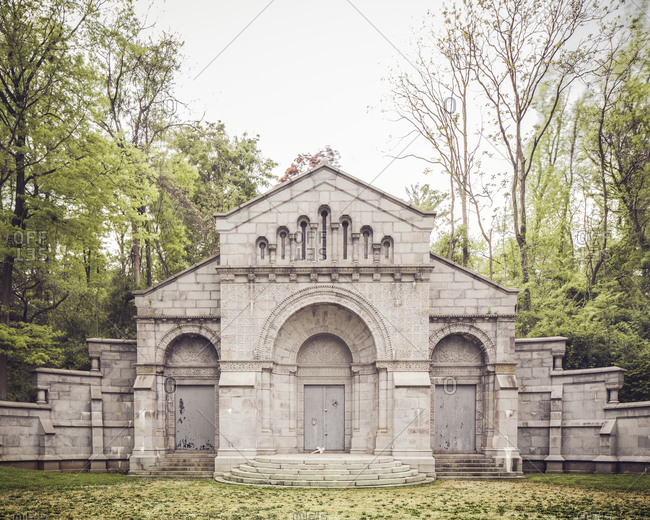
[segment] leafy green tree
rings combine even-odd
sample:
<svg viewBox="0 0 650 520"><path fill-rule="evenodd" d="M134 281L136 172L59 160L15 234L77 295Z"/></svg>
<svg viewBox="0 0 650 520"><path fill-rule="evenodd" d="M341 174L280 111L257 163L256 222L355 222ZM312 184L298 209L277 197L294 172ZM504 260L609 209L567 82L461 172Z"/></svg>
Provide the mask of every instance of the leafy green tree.
<svg viewBox="0 0 650 520"><path fill-rule="evenodd" d="M174 199L173 204L177 209L176 215L181 217L188 232L185 246L188 261L192 263L218 252L218 239L215 229L213 215L218 212L225 212L243 203L260 194L260 190L270 185L273 169L277 164L271 160L264 158L258 146L259 136L251 137L246 134L233 137L228 136L224 123L218 122L178 128L171 137L170 146L177 155L175 160L179 160L192 166L196 172L193 182L188 184L185 192L168 190L167 195Z"/></svg>
<svg viewBox="0 0 650 520"><path fill-rule="evenodd" d="M158 184L156 171L152 166L155 160L155 147L161 143L170 129L180 124L177 113L180 102L175 98L173 90L181 62L180 49L182 44L175 35L165 34L158 38L146 37L146 25L136 16L132 3L123 3L112 19L99 26L93 43L96 47L104 83L105 107L97 121L100 126L122 150L124 160L132 170L131 182L124 185L121 196L122 210L130 224L130 254L134 287L140 288L144 260L145 286L152 285L152 244L155 239L155 233L152 228L151 205L158 195L157 190L165 185L163 180Z"/></svg>
<svg viewBox="0 0 650 520"><path fill-rule="evenodd" d="M47 271L44 267L54 250L53 231L71 237L71 227L87 227L87 207L78 195L85 192L90 200L96 187L88 173L95 170L93 158L95 144L88 119L97 99L93 94L96 77L85 56L81 42L87 29L97 18L100 1L94 0L37 2L30 0L8 0L0 4L0 148L4 154L0 165L0 198L2 210L0 214L0 256L2 264L0 272L0 322L7 327L13 319L45 312L63 302L61 293L53 298L48 292ZM21 313L14 315L14 284L17 269L22 271L19 283L22 288L21 297L31 290L36 293L31 302L21 301ZM6 363L8 356L0 353L0 399L6 395L7 381ZM17 334L26 330L15 328Z"/></svg>

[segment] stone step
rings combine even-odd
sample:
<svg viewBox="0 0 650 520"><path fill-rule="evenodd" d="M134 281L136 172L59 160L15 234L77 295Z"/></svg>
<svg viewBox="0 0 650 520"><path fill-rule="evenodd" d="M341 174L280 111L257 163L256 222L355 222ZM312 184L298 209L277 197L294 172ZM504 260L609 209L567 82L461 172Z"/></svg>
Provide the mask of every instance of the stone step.
<svg viewBox="0 0 650 520"><path fill-rule="evenodd" d="M239 469L250 472L255 472L260 474L269 475L284 473L289 473L305 475L352 475L361 473L370 474L393 474L397 472L403 472L412 469L407 465L394 465L383 467L371 467L355 465L348 467L331 468L327 466L323 469L318 469L305 465L283 465L279 468L271 468L251 463L239 465Z"/></svg>
<svg viewBox="0 0 650 520"><path fill-rule="evenodd" d="M133 476L142 477L181 478L214 478L214 459L216 455L214 452L202 452L178 452L161 455L157 460L156 464L143 470L129 473Z"/></svg>
<svg viewBox="0 0 650 520"><path fill-rule="evenodd" d="M425 483L432 482L433 479L428 478L423 474L402 478L363 480L359 479L346 481L326 480L300 480L278 479L270 479L235 476L227 472L222 478L217 478L217 481L227 483L234 483L246 485L267 486L310 487L322 488L371 487L389 487L420 484Z"/></svg>
<svg viewBox="0 0 650 520"><path fill-rule="evenodd" d="M307 474L286 472L271 474L260 473L253 470L244 470L241 467L237 468L233 468L230 473L235 476L239 477L252 478L282 480L309 481L348 481L357 479L370 480L381 480L412 477L418 475L418 470L407 469L403 471L380 474L373 474L364 472L343 474L339 473L331 473L327 474L319 473L313 473Z"/></svg>
<svg viewBox="0 0 650 520"><path fill-rule="evenodd" d="M296 455L289 458L280 458L276 456L256 456L253 462L258 463L283 464L316 464L320 465L325 464L329 466L337 464L342 465L346 465L358 463L378 463L399 464L400 462L389 456L363 457L356 458L352 456L341 457L335 456L303 455Z"/></svg>
<svg viewBox="0 0 650 520"><path fill-rule="evenodd" d="M183 478L213 478L214 474L214 471L169 471L161 472L156 467L129 473L130 476L151 478L155 477L170 478L174 477Z"/></svg>
<svg viewBox="0 0 650 520"><path fill-rule="evenodd" d="M315 462L305 463L300 461L294 462L271 463L267 462L260 462L256 459L246 463L262 469L262 468L274 471L284 469L300 467L305 469L320 470L335 470L337 471L351 469L355 469L359 470L366 469L381 469L395 467L399 467L402 463L398 461L380 462L382 463L372 462L352 462L344 464L340 463L329 463L325 462L313 463Z"/></svg>
<svg viewBox="0 0 650 520"><path fill-rule="evenodd" d="M523 474L518 473L514 473L500 472L501 473L478 474L446 474L442 475L436 474L438 479L451 480L475 480L518 479L522 479L524 478Z"/></svg>
<svg viewBox="0 0 650 520"><path fill-rule="evenodd" d="M355 456L305 456L298 455L294 456L261 456L240 465L216 480L223 482L247 485L305 487L325 487L330 488L399 486L416 484L433 481L427 476L391 457Z"/></svg>
<svg viewBox="0 0 650 520"><path fill-rule="evenodd" d="M494 466L495 464L493 460L488 461L476 462L458 462L444 461L440 461L436 458L436 466L442 466L440 467L451 466L474 466L480 468L488 466Z"/></svg>

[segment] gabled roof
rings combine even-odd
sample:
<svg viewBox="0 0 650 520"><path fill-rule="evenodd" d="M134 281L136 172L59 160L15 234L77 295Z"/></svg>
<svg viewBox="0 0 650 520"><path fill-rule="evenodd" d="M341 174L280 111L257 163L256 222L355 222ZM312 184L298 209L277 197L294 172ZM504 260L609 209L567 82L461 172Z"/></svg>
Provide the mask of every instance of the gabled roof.
<svg viewBox="0 0 650 520"><path fill-rule="evenodd" d="M367 190L371 191L392 202L421 216L436 216L436 212L432 211L422 210L416 207L410 205L401 199L379 189L374 186L359 179L335 167L328 164L322 164L309 171L294 177L290 180L277 185L270 190L238 206L227 212L214 214L214 218L224 219L246 208L271 197L293 186L323 170L328 170L345 179L352 183L356 184L362 188L361 192L356 197L360 197L363 192Z"/></svg>
<svg viewBox="0 0 650 520"><path fill-rule="evenodd" d="M510 294L518 294L520 289L509 288L497 283L490 279L472 271L465 267L435 253L431 252L430 253L431 260L435 260L445 264L457 270L464 272L469 276L486 284L490 285L503 292Z"/></svg>
<svg viewBox="0 0 650 520"><path fill-rule="evenodd" d="M164 280L145 289L131 291L135 295L144 295L161 288L175 281L179 278L185 275L195 271L201 267L216 260L218 263L219 254L215 254L175 274Z"/></svg>

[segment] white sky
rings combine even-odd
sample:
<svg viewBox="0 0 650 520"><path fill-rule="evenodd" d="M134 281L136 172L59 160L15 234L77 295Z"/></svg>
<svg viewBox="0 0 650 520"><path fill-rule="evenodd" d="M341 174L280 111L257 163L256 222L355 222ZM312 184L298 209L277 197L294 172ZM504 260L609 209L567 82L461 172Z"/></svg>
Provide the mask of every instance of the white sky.
<svg viewBox="0 0 650 520"><path fill-rule="evenodd" d="M428 10L439 12L442 1L403 0L399 2L380 0L284 0L253 0L240 1L156 0L149 10L148 19L156 23L157 29L174 32L184 41L185 65L178 83L177 97L191 104L193 113L187 118L224 122L230 135L259 134L262 153L280 164L274 172L279 177L299 153L314 153L328 144L340 152L342 169L399 197L406 198L405 187L419 181L446 188L448 180L441 176L422 175L426 164L416 159L391 160L414 138L401 139L411 128L390 120L391 116L383 111L390 108L390 101L381 102L388 95L390 69L407 70L410 66L395 48L408 57L414 49L415 28L419 28ZM427 144L420 138L409 147L409 152L427 153ZM148 3L139 0L139 11L145 14ZM379 30L381 34L357 11L355 7ZM249 24L248 28L232 41ZM214 62L201 72L217 56Z"/></svg>

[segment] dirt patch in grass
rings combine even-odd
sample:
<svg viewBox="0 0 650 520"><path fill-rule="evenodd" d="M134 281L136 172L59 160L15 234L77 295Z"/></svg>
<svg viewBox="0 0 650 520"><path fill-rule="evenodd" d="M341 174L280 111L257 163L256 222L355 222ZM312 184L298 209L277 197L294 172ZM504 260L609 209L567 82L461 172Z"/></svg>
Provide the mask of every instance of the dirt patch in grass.
<svg viewBox="0 0 650 520"><path fill-rule="evenodd" d="M21 486L7 486L8 472L0 467L0 518L49 519L67 518L146 519L169 520L193 519L202 520L316 520L425 519L533 519L546 520L561 519L602 520L650 518L650 496L643 484L635 490L609 489L594 489L587 486L555 484L552 479L509 481L438 481L430 485L413 487L367 490L344 489L334 490L244 487L221 484L211 481L134 479L122 476L82 475L52 475L43 483L42 473L19 470Z"/></svg>

